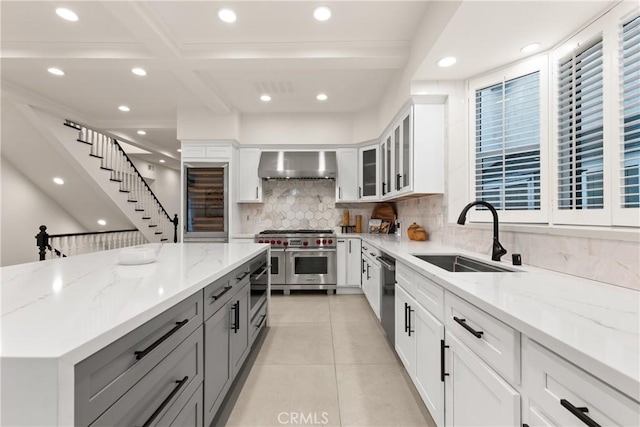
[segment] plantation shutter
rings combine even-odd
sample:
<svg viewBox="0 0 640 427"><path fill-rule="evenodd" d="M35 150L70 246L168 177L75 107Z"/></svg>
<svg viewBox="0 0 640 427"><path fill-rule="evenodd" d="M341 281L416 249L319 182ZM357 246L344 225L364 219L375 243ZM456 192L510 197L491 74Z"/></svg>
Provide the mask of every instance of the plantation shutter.
<svg viewBox="0 0 640 427"><path fill-rule="evenodd" d="M487 201L500 210L540 210L540 80L539 71L475 91L476 168L475 183L476 199Z"/></svg>
<svg viewBox="0 0 640 427"><path fill-rule="evenodd" d="M559 68L558 149L558 209L603 209L603 202L603 48L602 37L560 60Z"/></svg>
<svg viewBox="0 0 640 427"><path fill-rule="evenodd" d="M621 208L640 208L640 184L639 180L640 172L640 16L636 16L622 25L621 42L621 115L622 119L621 140Z"/></svg>

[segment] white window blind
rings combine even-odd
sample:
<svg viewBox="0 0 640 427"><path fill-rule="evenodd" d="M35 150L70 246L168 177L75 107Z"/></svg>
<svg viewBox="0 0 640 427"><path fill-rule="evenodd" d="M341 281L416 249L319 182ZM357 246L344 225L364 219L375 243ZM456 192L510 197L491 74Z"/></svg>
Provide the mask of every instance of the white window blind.
<svg viewBox="0 0 640 427"><path fill-rule="evenodd" d="M475 135L476 139L475 160L475 185L476 199L489 202L500 210L540 210L540 79L539 72L530 74L477 90L475 94Z"/></svg>
<svg viewBox="0 0 640 427"><path fill-rule="evenodd" d="M636 16L622 25L621 42L621 115L622 119L621 144L621 204L621 208L640 208L640 184L639 180L640 174L640 16Z"/></svg>
<svg viewBox="0 0 640 427"><path fill-rule="evenodd" d="M602 36L560 60L559 67L558 120L558 208L562 210L575 209L604 209L603 162L603 49Z"/></svg>

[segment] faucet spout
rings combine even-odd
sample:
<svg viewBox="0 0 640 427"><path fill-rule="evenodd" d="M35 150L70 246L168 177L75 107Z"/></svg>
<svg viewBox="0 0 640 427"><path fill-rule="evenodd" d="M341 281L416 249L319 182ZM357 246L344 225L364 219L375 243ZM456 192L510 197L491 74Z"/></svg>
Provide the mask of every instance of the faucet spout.
<svg viewBox="0 0 640 427"><path fill-rule="evenodd" d="M485 201L475 201L470 203L465 206L459 216L457 223L460 225L464 225L466 221L466 217L467 213L473 206L480 205L484 206L488 208L492 214L493 218L493 239L492 256L492 260L496 261L500 261L502 256L507 253L506 249L503 247L499 241L498 235L499 235L498 219L498 215L495 207L491 204Z"/></svg>

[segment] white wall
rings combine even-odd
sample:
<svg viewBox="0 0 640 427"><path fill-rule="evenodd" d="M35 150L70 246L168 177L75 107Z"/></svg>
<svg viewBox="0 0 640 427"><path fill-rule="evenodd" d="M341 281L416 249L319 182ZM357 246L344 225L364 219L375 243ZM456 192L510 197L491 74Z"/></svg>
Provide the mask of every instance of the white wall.
<svg viewBox="0 0 640 427"><path fill-rule="evenodd" d="M181 183L180 171L150 163L142 159L132 156L130 156L134 164L163 206L172 218L175 213L181 218L180 209L180 200L181 194L180 181ZM153 170L149 170L149 165L153 165Z"/></svg>
<svg viewBox="0 0 640 427"><path fill-rule="evenodd" d="M239 143L244 144L257 144L266 145L289 144L311 145L330 144L351 144L353 136L353 115L345 113L329 113L323 114L302 113L298 114L244 114L241 119Z"/></svg>
<svg viewBox="0 0 640 427"><path fill-rule="evenodd" d="M373 140L380 137L380 128L386 126L387 123L381 125L378 116L378 108L376 107L371 109L356 113L353 116L353 131L352 142L356 143Z"/></svg>
<svg viewBox="0 0 640 427"><path fill-rule="evenodd" d="M236 112L225 114L215 114L205 107L190 107L180 106L177 112L177 139L181 141L190 140L209 140L213 139L224 140L238 140L239 128L239 114Z"/></svg>
<svg viewBox="0 0 640 427"><path fill-rule="evenodd" d="M83 232L87 231L53 199L43 192L30 181L5 158L1 158L1 200L2 212L0 224L0 239L1 243L0 260L0 265L5 266L39 260L35 237L39 230L39 225L47 225L49 233L59 234Z"/></svg>

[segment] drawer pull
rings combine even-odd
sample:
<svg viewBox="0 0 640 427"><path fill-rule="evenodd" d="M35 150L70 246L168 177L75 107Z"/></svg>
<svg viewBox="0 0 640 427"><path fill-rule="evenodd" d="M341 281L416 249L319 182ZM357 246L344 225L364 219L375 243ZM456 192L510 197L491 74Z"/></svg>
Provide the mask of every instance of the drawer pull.
<svg viewBox="0 0 640 427"><path fill-rule="evenodd" d="M151 425L162 411L169 405L175 396L180 390L187 382L190 377L186 376L181 380L175 382L177 385L171 392L143 425L142 427L147 427Z"/></svg>
<svg viewBox="0 0 640 427"><path fill-rule="evenodd" d="M258 330L261 327L264 322L266 318L266 315L263 315L260 321L256 327Z"/></svg>
<svg viewBox="0 0 640 427"><path fill-rule="evenodd" d="M214 301L220 298L221 297L231 289L233 288L230 286L226 286L228 287L224 287L223 291L216 295L212 295L211 297Z"/></svg>
<svg viewBox="0 0 640 427"><path fill-rule="evenodd" d="M405 302L404 318L405 322L405 332L408 332L409 327L408 324L408 313L409 307L407 303Z"/></svg>
<svg viewBox="0 0 640 427"><path fill-rule="evenodd" d="M416 311L414 310L412 310L410 304L408 307L408 328L407 333L408 331L408 336L411 337L411 333L414 332L416 331L414 330L412 330L411 319L411 313Z"/></svg>
<svg viewBox="0 0 640 427"><path fill-rule="evenodd" d="M231 307L231 308L234 312L234 323L232 326L232 328L235 334L239 330L240 314L239 309L240 311L240 302L238 299Z"/></svg>
<svg viewBox="0 0 640 427"><path fill-rule="evenodd" d="M445 366L444 362L445 356L445 349L450 347L446 345L445 346L445 341L441 339L441 346L440 350L441 356L441 382L445 382L445 376L450 376L448 375L450 374L445 372Z"/></svg>
<svg viewBox="0 0 640 427"><path fill-rule="evenodd" d="M174 327L164 335L154 342L149 346L143 350L134 352L136 360L140 360L146 356L163 342L185 325L190 321L186 319L176 323Z"/></svg>
<svg viewBox="0 0 640 427"><path fill-rule="evenodd" d="M561 405L579 419L586 425L590 427L602 427L588 416L585 414L588 412L588 408L584 407L576 407L567 400L562 398L560 401Z"/></svg>
<svg viewBox="0 0 640 427"><path fill-rule="evenodd" d="M453 319L464 328L469 332L475 336L477 338L482 338L483 332L484 331L477 331L472 328L466 323L466 319L461 319L457 317L454 316Z"/></svg>
<svg viewBox="0 0 640 427"><path fill-rule="evenodd" d="M236 282L240 282L241 281L247 276L251 273L248 272L245 272L245 273L241 275L242 276L236 278Z"/></svg>

